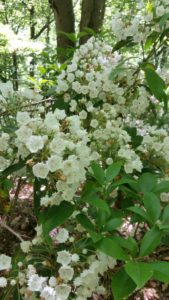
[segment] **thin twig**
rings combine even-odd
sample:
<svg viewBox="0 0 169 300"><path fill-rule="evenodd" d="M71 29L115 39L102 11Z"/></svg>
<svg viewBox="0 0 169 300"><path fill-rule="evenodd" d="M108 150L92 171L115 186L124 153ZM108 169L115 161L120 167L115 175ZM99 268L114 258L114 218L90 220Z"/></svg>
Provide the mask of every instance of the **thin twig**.
<svg viewBox="0 0 169 300"><path fill-rule="evenodd" d="M16 189L14 197L12 203L13 208L16 206L19 194L22 184L22 180L21 176L18 180Z"/></svg>
<svg viewBox="0 0 169 300"><path fill-rule="evenodd" d="M16 232L5 223L4 221L0 220L0 225L4 228L10 232L15 236L22 242L24 241L20 235L18 235L20 234Z"/></svg>

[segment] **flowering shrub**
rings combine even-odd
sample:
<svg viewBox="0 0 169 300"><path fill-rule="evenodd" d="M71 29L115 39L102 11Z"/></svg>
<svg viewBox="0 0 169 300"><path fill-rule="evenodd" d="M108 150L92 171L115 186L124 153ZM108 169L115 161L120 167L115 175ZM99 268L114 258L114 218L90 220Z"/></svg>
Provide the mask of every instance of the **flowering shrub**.
<svg viewBox="0 0 169 300"><path fill-rule="evenodd" d="M82 300L89 299L96 294L111 299L112 293L115 300L125 299L146 284L149 278L169 283L168 262L157 260L156 252L163 253L163 246L168 246L169 220L169 182L168 177L169 157L168 92L169 74L165 68L160 66L168 39L168 23L169 15L165 12L169 5L168 1L159 1L158 6L150 3L141 10L139 5L138 15L132 20L118 13L113 19L112 28L118 41L113 48L98 38L90 38L87 43L76 50L73 59L58 76L55 91L51 99L44 99L37 93L29 90L14 92L10 83L0 84L1 117L0 158L1 185L5 192L11 190L6 183L9 179L14 180L19 176L23 176L33 183L34 191L34 211L37 222L36 235L32 240L21 240L20 253L12 258L4 254L0 254L0 287L4 289L3 299L12 293L16 299L31 299L60 300L73 299ZM134 45L133 54L123 53L123 47L129 44ZM140 42L141 46L134 44Z"/></svg>

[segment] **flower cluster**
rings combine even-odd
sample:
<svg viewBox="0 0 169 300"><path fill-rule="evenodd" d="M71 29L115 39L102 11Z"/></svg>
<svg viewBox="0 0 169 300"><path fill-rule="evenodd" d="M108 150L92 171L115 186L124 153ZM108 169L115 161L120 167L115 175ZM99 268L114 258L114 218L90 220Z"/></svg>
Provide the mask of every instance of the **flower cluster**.
<svg viewBox="0 0 169 300"><path fill-rule="evenodd" d="M116 13L113 18L112 23L112 28L113 32L118 40L125 40L132 37L134 42L137 43L144 42L149 34L152 32L152 23L154 26L156 31L160 32L161 28L157 22L156 21L154 25L155 18L156 19L162 16L167 12L169 7L169 3L168 0L158 0L154 6L153 0L151 3L149 0L147 5L144 1L140 1L137 5L135 13L135 17L130 18L131 14L126 12L126 10L121 12L121 11ZM169 23L165 24L168 28L169 24Z"/></svg>
<svg viewBox="0 0 169 300"><path fill-rule="evenodd" d="M16 118L17 126L18 128L15 132L16 138L13 138L13 142L16 154L15 156L17 160L20 156L23 160L31 155L32 157L31 163L34 176L40 178L45 179L48 177L54 178L57 192L54 197L57 204L57 198L60 204L62 200L70 201L72 200L80 184L85 181L86 168L89 166L91 159L91 151L87 144L88 144L88 134L86 130L82 128L80 120L78 116L73 116L67 117L63 110L54 109L56 111L47 113L44 119L39 116L35 117L31 117L28 112L18 112ZM9 150L7 142L9 138L8 134L3 134L1 138L6 142L3 145L2 154ZM0 165L0 170L4 170L10 163L10 161L1 156ZM54 204L50 197L46 196L41 203L46 206L46 201ZM12 153L11 156L13 158Z"/></svg>
<svg viewBox="0 0 169 300"><path fill-rule="evenodd" d="M168 178L169 156L169 138L168 115L164 102L156 91L153 84L147 84L144 65L148 64L163 88L162 95L166 95L169 82L168 71L159 68L155 71L154 57L150 63L143 52L143 67L140 59L127 54L126 56L115 51L101 39L93 37L75 51L72 62L63 68L58 77L54 96L58 97L65 109L59 109L60 102L53 99L47 107L41 105L42 96L30 89L14 92L10 82L0 84L0 106L3 118L0 127L0 171L4 177L7 167L22 162L24 178L40 183L39 195L35 186L35 193L38 198L38 206L36 236L31 240L21 242L20 246L24 258L15 265L15 271L12 267L10 256L0 255L0 270L3 274L0 278L0 287L5 288L17 285L19 292L24 300L30 299L61 300L71 299L84 300L91 298L95 294L107 297L106 284L103 280L116 266L116 262L109 247L95 247L105 239L112 245L117 242L117 257L127 261L133 256L135 260L139 248L135 239L137 227L131 223L134 219L130 213L137 211L136 224L141 216L144 222L143 231L155 225L155 232L162 230L160 216L166 217L160 207L169 200L168 181L164 185L164 191L161 195L161 204L155 194L155 203L157 202L157 215L151 209L151 204L144 207L145 198L141 204L140 199L144 193L144 184L148 177L140 179L142 183L134 181L144 169L152 169ZM142 2L138 4L144 8L132 21L120 12L114 16L112 27L118 41L129 39L142 44L150 33L150 22L163 15L169 4L167 0L162 0L158 6L145 8ZM120 203L116 208L116 201L123 188L126 199L127 213L121 212L126 208ZM149 192L157 185L156 176L151 175ZM121 183L129 184L120 189L116 184L122 173ZM117 162L115 171L111 169L113 162ZM128 205L134 205L134 209L129 212ZM31 112L26 110L31 103ZM163 190L163 184L156 192ZM40 107L36 107L36 101L40 103ZM68 212L63 211L63 207L67 207ZM153 24L158 31L160 27ZM50 215L52 220L56 224L51 224ZM114 181L111 187L111 177ZM105 253L101 254L96 248ZM10 120L11 127L7 126ZM168 225L164 224L166 231ZM142 238L142 230L139 233Z"/></svg>

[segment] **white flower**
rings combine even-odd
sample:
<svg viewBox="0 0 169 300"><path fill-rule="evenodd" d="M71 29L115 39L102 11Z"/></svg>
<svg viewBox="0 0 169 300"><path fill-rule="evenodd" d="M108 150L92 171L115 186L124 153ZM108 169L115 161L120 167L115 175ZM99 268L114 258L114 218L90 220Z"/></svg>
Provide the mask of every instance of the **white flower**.
<svg viewBox="0 0 169 300"><path fill-rule="evenodd" d="M31 120L30 116L29 116L28 112L18 112L16 118L17 121L19 125L24 125L28 124Z"/></svg>
<svg viewBox="0 0 169 300"><path fill-rule="evenodd" d="M82 120L87 118L87 112L84 110L82 110L79 114L80 119L82 119Z"/></svg>
<svg viewBox="0 0 169 300"><path fill-rule="evenodd" d="M58 298L58 299L63 300L69 299L68 298L71 291L71 287L65 284L63 284L61 285L56 286L56 294Z"/></svg>
<svg viewBox="0 0 169 300"><path fill-rule="evenodd" d="M52 112L48 112L45 118L44 123L48 129L56 132L59 132L59 123L58 121Z"/></svg>
<svg viewBox="0 0 169 300"><path fill-rule="evenodd" d="M30 250L32 243L29 241L22 241L20 244L21 249L24 253L28 253Z"/></svg>
<svg viewBox="0 0 169 300"><path fill-rule="evenodd" d="M43 149L44 145L44 141L43 137L34 135L33 135L29 137L27 142L26 145L27 147L31 153L35 153L42 149Z"/></svg>
<svg viewBox="0 0 169 300"><path fill-rule="evenodd" d="M7 279L4 277L0 277L0 288L3 288L7 286Z"/></svg>
<svg viewBox="0 0 169 300"><path fill-rule="evenodd" d="M26 126L24 125L22 126L15 132L18 138L18 140L24 143L27 143L25 142L29 139L27 138L30 138L32 134L32 130Z"/></svg>
<svg viewBox="0 0 169 300"><path fill-rule="evenodd" d="M78 262L79 260L79 255L77 254L73 254L72 257L72 262Z"/></svg>
<svg viewBox="0 0 169 300"><path fill-rule="evenodd" d="M6 254L1 254L0 257L0 271L3 270L7 270L11 268L12 267L11 264L11 257L4 255Z"/></svg>
<svg viewBox="0 0 169 300"><path fill-rule="evenodd" d="M17 282L16 280L12 279L10 282L10 284L11 286L15 286Z"/></svg>
<svg viewBox="0 0 169 300"><path fill-rule="evenodd" d="M62 163L63 161L61 156L57 155L54 155L52 156L48 159L47 164L48 167L51 172L56 172L54 171L58 170L62 168Z"/></svg>
<svg viewBox="0 0 169 300"><path fill-rule="evenodd" d="M59 230L56 236L56 240L60 243L64 243L68 240L69 236L69 232L64 228L59 228Z"/></svg>
<svg viewBox="0 0 169 300"><path fill-rule="evenodd" d="M66 116L65 111L64 110L56 109L55 108L54 114L58 120L63 120Z"/></svg>
<svg viewBox="0 0 169 300"><path fill-rule="evenodd" d="M0 156L0 171L4 171L9 165L9 160L5 159L4 157Z"/></svg>
<svg viewBox="0 0 169 300"><path fill-rule="evenodd" d="M49 172L49 170L47 164L43 163L38 163L34 165L33 168L33 172L34 176L41 178L44 178L44 180L47 176Z"/></svg>
<svg viewBox="0 0 169 300"><path fill-rule="evenodd" d="M56 278L53 276L51 276L49 280L49 284L51 287L55 287L56 285Z"/></svg>
<svg viewBox="0 0 169 300"><path fill-rule="evenodd" d="M71 261L71 255L68 251L64 250L63 251L59 251L57 254L57 262L63 265L64 266L68 265Z"/></svg>
<svg viewBox="0 0 169 300"><path fill-rule="evenodd" d="M0 138L0 152L6 151L8 147L8 145L9 135L4 133L3 133L1 137Z"/></svg>
<svg viewBox="0 0 169 300"><path fill-rule="evenodd" d="M31 276L36 274L36 269L33 265L29 264L27 268L27 273L26 273L28 278L31 277Z"/></svg>
<svg viewBox="0 0 169 300"><path fill-rule="evenodd" d="M106 163L107 165L111 165L113 163L113 159L110 157L106 159Z"/></svg>
<svg viewBox="0 0 169 300"><path fill-rule="evenodd" d="M52 287L46 286L42 291L40 295L43 299L48 300L57 300L56 293L56 292Z"/></svg>
<svg viewBox="0 0 169 300"><path fill-rule="evenodd" d="M36 274L35 274L31 276L28 281L28 287L30 291L34 291L41 292L43 288L45 283L46 283L47 278L45 277L40 277Z"/></svg>
<svg viewBox="0 0 169 300"><path fill-rule="evenodd" d="M5 83L0 82L0 90L3 96L5 97L9 97L11 93L12 94L14 92L13 90L13 86L12 82L9 81Z"/></svg>
<svg viewBox="0 0 169 300"><path fill-rule="evenodd" d="M62 266L59 270L59 274L62 279L67 282L68 281L69 281L73 278L74 272L73 268L72 268L69 266Z"/></svg>

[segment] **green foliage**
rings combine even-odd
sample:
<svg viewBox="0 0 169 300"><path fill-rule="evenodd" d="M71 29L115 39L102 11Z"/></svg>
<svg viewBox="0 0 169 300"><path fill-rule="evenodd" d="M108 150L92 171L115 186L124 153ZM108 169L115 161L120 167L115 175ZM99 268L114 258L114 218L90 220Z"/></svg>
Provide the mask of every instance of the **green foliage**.
<svg viewBox="0 0 169 300"><path fill-rule="evenodd" d="M125 265L125 270L127 273L132 279L136 284L138 289L141 289L145 284L152 276L153 275L153 271L151 265L147 263L141 262L130 262Z"/></svg>
<svg viewBox="0 0 169 300"><path fill-rule="evenodd" d="M88 217L82 213L76 217L78 221L88 232L93 242L93 246L98 250L109 256L117 259L123 262L122 267L113 275L112 282L112 289L114 298L118 300L127 299L127 297L137 289L141 288L146 284L149 279L153 278L164 282L168 282L168 269L162 270L162 266L168 266L168 262L163 264L159 263L145 262L144 258L153 254L162 243L162 239L169 231L168 221L169 219L169 206L162 207L160 201L158 194L162 191L168 191L168 183L164 181L157 184L158 176L151 173L143 173L137 180L125 179L121 176L123 171L120 161L111 165L105 170L96 163L92 165L93 175L95 182L92 180L90 185L88 181L88 188L85 192L81 200L89 204ZM133 202L133 206L126 209L122 215L119 209L119 214L114 214L112 208L109 207L111 202L109 192L117 175L120 177L116 181L115 188L119 187L122 192L127 192L128 197L137 199L137 203ZM123 218L131 212L132 214L133 223L138 222L146 224L146 226L140 243L133 237L126 238L118 234L119 229L123 223ZM106 214L104 218L100 219L100 213L106 213L108 206L113 215ZM93 216L92 212L92 207L97 208ZM114 202L119 203L118 195ZM120 288L124 283L124 289ZM100 198L101 194L104 200ZM100 203L104 203L103 207ZM90 213L90 206L91 208L91 216ZM97 226L97 219L99 222Z"/></svg>
<svg viewBox="0 0 169 300"><path fill-rule="evenodd" d="M145 69L145 76L149 87L153 95L159 100L164 102L165 108L165 112L167 112L168 104L168 100L167 96L165 92L166 88L166 85L164 81L155 71L151 66L150 68L148 64Z"/></svg>
<svg viewBox="0 0 169 300"><path fill-rule="evenodd" d="M115 300L118 300L127 299L129 295L133 293L136 288L136 285L129 275L125 272L124 268L122 268L113 276L112 281L112 289L113 295Z"/></svg>
<svg viewBox="0 0 169 300"><path fill-rule="evenodd" d="M42 224L43 232L46 240L50 242L51 240L50 236L49 235L50 231L51 231L58 226L63 224L72 214L74 210L74 206L73 205L66 202L62 202L59 206L52 206L52 207L47 209L43 212L40 213L39 216L40 223Z"/></svg>

